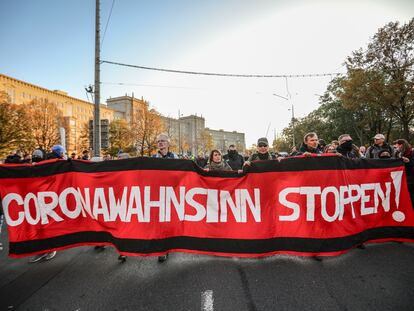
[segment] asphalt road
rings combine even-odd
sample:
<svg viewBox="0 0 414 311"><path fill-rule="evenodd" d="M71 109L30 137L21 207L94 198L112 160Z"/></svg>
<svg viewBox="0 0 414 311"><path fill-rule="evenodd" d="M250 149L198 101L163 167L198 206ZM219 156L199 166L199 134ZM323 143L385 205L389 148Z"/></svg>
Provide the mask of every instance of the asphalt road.
<svg viewBox="0 0 414 311"><path fill-rule="evenodd" d="M414 310L414 244L400 243L368 244L365 249L355 249L341 256L326 258L321 261L310 258L280 255L257 259L224 258L180 253L172 253L166 262L161 264L153 257L129 257L125 263L119 263L116 251L109 247L102 251L97 251L92 247L79 247L59 252L53 260L32 264L28 264L28 258L14 259L7 257L7 231L0 236L4 248L0 253L0 310L181 310L238 310L242 311L267 310Z"/></svg>

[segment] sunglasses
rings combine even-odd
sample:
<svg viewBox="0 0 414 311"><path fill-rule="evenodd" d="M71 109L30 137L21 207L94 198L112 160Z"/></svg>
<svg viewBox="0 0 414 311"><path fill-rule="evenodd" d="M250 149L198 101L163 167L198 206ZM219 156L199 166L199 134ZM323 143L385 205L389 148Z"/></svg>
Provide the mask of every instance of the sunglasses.
<svg viewBox="0 0 414 311"><path fill-rule="evenodd" d="M269 145L265 144L259 144L258 147L266 147Z"/></svg>

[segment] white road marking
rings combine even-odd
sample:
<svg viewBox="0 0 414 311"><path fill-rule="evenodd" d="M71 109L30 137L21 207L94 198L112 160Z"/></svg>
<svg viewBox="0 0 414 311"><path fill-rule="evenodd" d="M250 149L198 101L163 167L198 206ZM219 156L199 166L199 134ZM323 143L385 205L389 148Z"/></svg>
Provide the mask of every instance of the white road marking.
<svg viewBox="0 0 414 311"><path fill-rule="evenodd" d="M207 290L201 293L201 310L204 311L214 311L214 304L213 291L211 290Z"/></svg>

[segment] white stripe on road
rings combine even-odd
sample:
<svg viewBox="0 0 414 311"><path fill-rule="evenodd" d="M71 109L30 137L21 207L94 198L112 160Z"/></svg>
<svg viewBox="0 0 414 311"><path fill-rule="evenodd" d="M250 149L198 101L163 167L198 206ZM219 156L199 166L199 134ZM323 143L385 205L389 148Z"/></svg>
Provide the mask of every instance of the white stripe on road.
<svg viewBox="0 0 414 311"><path fill-rule="evenodd" d="M214 305L213 291L211 290L207 290L201 293L201 310L204 311L214 311Z"/></svg>

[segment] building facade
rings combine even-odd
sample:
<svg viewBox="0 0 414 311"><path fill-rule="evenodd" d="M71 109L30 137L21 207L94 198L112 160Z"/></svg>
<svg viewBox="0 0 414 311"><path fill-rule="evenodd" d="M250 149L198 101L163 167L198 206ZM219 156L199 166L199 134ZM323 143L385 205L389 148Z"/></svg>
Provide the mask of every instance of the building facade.
<svg viewBox="0 0 414 311"><path fill-rule="evenodd" d="M63 123L66 133L66 148L69 153L74 152L78 153L82 152L80 143L82 134L89 126L89 120L93 120L94 108L94 104L86 101L69 96L67 93L59 90L51 90L4 75L0 73L0 91L4 91L10 97L11 103L20 105L29 104L33 101L48 102L55 104L57 108L61 111L64 119ZM178 119L161 116L164 126L159 131L168 133L172 140L171 145L173 150L179 153L190 153L194 155L200 152L207 152L214 148L221 150L225 152L230 144L235 144L240 152L245 151L245 142L244 133L230 132L222 130L213 130L205 127L205 120L202 116L192 115L179 117ZM139 99L132 96L123 96L106 99L107 104L100 106L100 119L106 119L110 122L116 119L124 119L131 125L138 119L142 112L149 104L143 98Z"/></svg>
<svg viewBox="0 0 414 311"><path fill-rule="evenodd" d="M225 154L230 144L231 145L235 145L237 150L244 153L246 149L245 140L245 133L240 133L236 131L224 131L223 129L217 130L213 130L206 127L207 134L211 135L213 143L214 149L221 150Z"/></svg>
<svg viewBox="0 0 414 311"><path fill-rule="evenodd" d="M106 102L109 109L113 110L114 114L114 119L125 119L131 125L139 116L145 108L148 108L148 103L143 98L139 99L135 98L133 93L132 96L127 96L127 95L119 97L109 98Z"/></svg>
<svg viewBox="0 0 414 311"><path fill-rule="evenodd" d="M218 149L225 153L229 145L234 144L240 152L244 152L246 148L245 143L245 134L234 131L214 130L205 127L205 120L202 116L192 115L177 118L163 117L164 126L171 139L172 143L178 153L189 153L196 155L200 152L206 153L214 149Z"/></svg>
<svg viewBox="0 0 414 311"><path fill-rule="evenodd" d="M59 90L51 90L22 81L2 74L0 74L0 91L6 92L10 98L11 103L20 105L29 104L33 101L48 102L55 104L57 108L61 111L64 119L63 124L66 134L66 149L70 152L74 152L81 153L80 138L82 132L88 125L88 121L93 118L94 108L94 104L86 101L69 96L67 93ZM101 119L107 119L112 122L114 116L114 110L110 109L105 105L100 106Z"/></svg>

